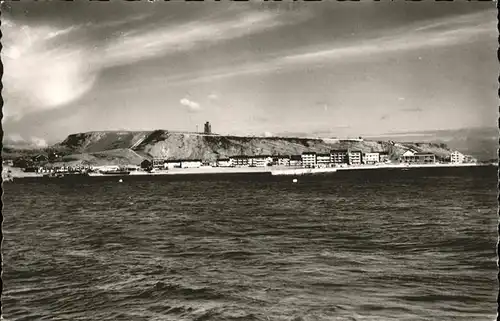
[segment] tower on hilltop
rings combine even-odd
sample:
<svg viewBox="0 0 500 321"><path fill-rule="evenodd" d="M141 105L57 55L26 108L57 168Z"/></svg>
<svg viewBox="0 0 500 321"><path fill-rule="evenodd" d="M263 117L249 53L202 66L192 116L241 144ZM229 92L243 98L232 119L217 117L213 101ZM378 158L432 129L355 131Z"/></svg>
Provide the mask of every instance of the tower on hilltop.
<svg viewBox="0 0 500 321"><path fill-rule="evenodd" d="M211 124L207 121L204 125L204 134L211 134Z"/></svg>

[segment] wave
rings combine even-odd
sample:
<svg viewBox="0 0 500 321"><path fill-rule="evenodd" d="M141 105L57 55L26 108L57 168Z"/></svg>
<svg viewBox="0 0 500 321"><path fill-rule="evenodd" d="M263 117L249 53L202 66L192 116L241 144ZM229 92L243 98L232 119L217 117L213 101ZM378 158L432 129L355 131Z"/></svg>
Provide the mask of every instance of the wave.
<svg viewBox="0 0 500 321"><path fill-rule="evenodd" d="M401 313L411 313L411 310L405 307L397 306L388 306L380 305L368 304L364 304L366 305L361 305L360 308L365 311L391 311Z"/></svg>
<svg viewBox="0 0 500 321"><path fill-rule="evenodd" d="M115 180L76 187L63 183L56 192L48 192L45 184L21 180L4 191L4 207L8 214L4 223L4 290L5 316L12 321L57 319L218 321L231 320L247 321L294 320L298 321L447 319L492 320L498 287L496 280L496 191L493 180L467 175L431 180L426 173L411 176L388 172L385 179L373 177L368 185L365 177L339 176L334 180L314 177L291 189L290 180L282 181L272 178L221 178L180 178L164 184L147 180L133 180L117 189Z"/></svg>
<svg viewBox="0 0 500 321"><path fill-rule="evenodd" d="M402 296L398 298L412 302L439 302L443 303L447 301L450 301L462 303L466 302L469 303L474 303L483 302L482 298L471 297L473 296L458 295L438 294L426 294L422 295L416 295Z"/></svg>
<svg viewBox="0 0 500 321"><path fill-rule="evenodd" d="M232 251L226 251L217 253L213 253L208 257L213 258L223 259L238 260L244 260L260 254L270 254L268 253L260 253L248 251L240 250L234 250Z"/></svg>
<svg viewBox="0 0 500 321"><path fill-rule="evenodd" d="M188 299L192 300L199 299L204 299L213 300L222 299L226 296L224 294L220 293L213 289L208 287L192 287L178 284L161 282L157 282L150 288L132 297L135 298L146 299L158 297L166 297L180 299Z"/></svg>
<svg viewBox="0 0 500 321"><path fill-rule="evenodd" d="M236 307L221 306L223 307L215 307L207 309L200 309L196 311L192 314L193 321L253 321L270 320L268 319L259 318L255 313L248 312L244 309Z"/></svg>

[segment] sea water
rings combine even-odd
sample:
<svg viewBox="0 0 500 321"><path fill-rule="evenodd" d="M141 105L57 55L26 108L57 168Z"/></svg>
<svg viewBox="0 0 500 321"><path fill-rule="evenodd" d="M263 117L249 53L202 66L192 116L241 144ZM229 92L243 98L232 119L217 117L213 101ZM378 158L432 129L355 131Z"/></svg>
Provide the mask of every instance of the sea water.
<svg viewBox="0 0 500 321"><path fill-rule="evenodd" d="M115 177L93 177L73 179L20 179L4 184L3 235L3 316L5 320L372 320L492 320L496 318L497 273L496 256L497 230L497 177L495 167L356 171L301 177L293 184L292 178L257 174L150 176L122 177L122 183Z"/></svg>

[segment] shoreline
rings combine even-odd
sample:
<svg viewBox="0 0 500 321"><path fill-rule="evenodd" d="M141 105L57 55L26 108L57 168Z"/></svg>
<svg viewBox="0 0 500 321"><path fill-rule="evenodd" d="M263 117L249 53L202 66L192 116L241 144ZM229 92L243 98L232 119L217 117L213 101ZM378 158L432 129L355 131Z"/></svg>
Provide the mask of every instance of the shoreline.
<svg viewBox="0 0 500 321"><path fill-rule="evenodd" d="M418 168L443 168L466 167L472 167L499 166L496 164L414 164L410 165L406 164L381 164L379 165L363 165L340 167L318 168L286 167L287 166L261 167L211 167L189 168L183 169L177 168L164 171L150 173L146 172L133 172L128 175L118 175L96 174L87 177L147 176L179 175L206 174L237 174L268 173L275 176L290 176L309 175L329 173L340 171L391 169L395 169L408 170ZM17 168L8 167L4 167L3 171L3 175L6 170L10 170L9 176L17 179L22 178L43 178L44 173L26 173Z"/></svg>
<svg viewBox="0 0 500 321"><path fill-rule="evenodd" d="M365 165L354 165L342 167L326 168L307 168L293 169L275 170L271 170L272 174L277 176L286 175L301 175L325 173L341 171L371 170L390 169L395 169L406 170L420 168L445 168L464 167L497 166L497 164L476 164L472 163L454 164L449 163L449 164L391 164Z"/></svg>
<svg viewBox="0 0 500 321"><path fill-rule="evenodd" d="M467 167L490 166L496 166L492 164L486 164L464 163L455 164L449 163L438 163L436 164L391 164L369 165L365 165L345 167L339 167L338 170L351 170L374 169L403 169L408 168L406 169L417 168L439 168L446 167L444 168L459 167Z"/></svg>

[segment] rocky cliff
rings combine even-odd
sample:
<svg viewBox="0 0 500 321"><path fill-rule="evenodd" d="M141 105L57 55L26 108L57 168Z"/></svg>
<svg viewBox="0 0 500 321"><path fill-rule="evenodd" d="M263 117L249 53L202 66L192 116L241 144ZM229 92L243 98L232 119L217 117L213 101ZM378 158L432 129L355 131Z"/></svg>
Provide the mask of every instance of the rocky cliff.
<svg viewBox="0 0 500 321"><path fill-rule="evenodd" d="M156 130L154 131L105 131L81 133L68 136L64 141L52 147L64 155L64 161L86 161L93 164L114 163L125 163L138 164L144 159L158 158L171 159L199 159L211 161L236 155L291 155L309 151L328 153L333 149L353 149L365 152L388 152L392 159L396 159L403 153L410 148L417 151L430 152L442 157L449 155L450 151L445 144L427 143L397 143L386 141L354 140L342 140L311 138L277 137L226 136L171 132L164 130Z"/></svg>

